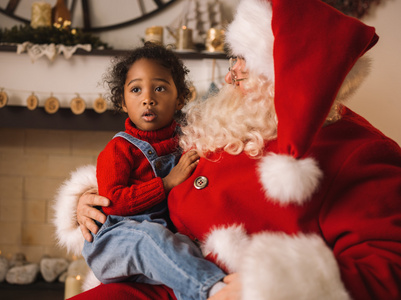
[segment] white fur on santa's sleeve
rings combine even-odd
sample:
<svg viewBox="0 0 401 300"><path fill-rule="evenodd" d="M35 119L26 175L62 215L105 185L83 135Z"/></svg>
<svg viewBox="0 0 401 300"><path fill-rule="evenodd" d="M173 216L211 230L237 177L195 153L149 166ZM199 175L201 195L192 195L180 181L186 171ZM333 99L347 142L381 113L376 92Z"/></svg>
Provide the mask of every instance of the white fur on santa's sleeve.
<svg viewBox="0 0 401 300"><path fill-rule="evenodd" d="M101 284L101 282L97 279L92 270L89 270L85 277L85 278L83 281L81 289L83 292L91 289Z"/></svg>
<svg viewBox="0 0 401 300"><path fill-rule="evenodd" d="M302 300L347 300L351 299L342 282L340 276L339 268L332 252L325 244L321 238L315 235L303 235L291 236L283 234L264 232L253 236L248 246L245 250L241 265L239 270L243 291L242 299L263 300L270 299L291 300L295 299Z"/></svg>
<svg viewBox="0 0 401 300"><path fill-rule="evenodd" d="M71 173L71 177L62 184L56 195L53 207L54 213L53 223L56 228L56 237L59 245L66 248L70 252L76 255L80 255L83 247L84 239L76 219L76 208L79 197L85 192L91 189L97 189L96 168L97 167L90 165L78 168L75 172Z"/></svg>
<svg viewBox="0 0 401 300"><path fill-rule="evenodd" d="M228 227L215 228L211 232L207 237L202 247L202 251L205 257L211 253L215 255L217 263L225 266L229 273L236 272L239 268L242 256L242 252L246 247L249 242L249 237L246 233L245 228L241 225L235 225Z"/></svg>
<svg viewBox="0 0 401 300"><path fill-rule="evenodd" d="M268 153L260 162L258 168L259 174L259 178L268 199L279 203L285 205L292 203L300 205L308 201L318 187L323 174L315 160L311 158L297 159L289 155L280 155L273 153Z"/></svg>

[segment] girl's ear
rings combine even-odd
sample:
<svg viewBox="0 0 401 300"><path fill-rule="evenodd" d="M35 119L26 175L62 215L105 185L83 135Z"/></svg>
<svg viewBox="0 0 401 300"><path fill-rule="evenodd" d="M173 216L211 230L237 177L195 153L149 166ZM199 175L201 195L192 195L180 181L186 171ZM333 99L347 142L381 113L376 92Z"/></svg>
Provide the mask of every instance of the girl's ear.
<svg viewBox="0 0 401 300"><path fill-rule="evenodd" d="M127 113L128 113L128 111L125 101L124 97L122 100L122 105L121 105L124 112Z"/></svg>

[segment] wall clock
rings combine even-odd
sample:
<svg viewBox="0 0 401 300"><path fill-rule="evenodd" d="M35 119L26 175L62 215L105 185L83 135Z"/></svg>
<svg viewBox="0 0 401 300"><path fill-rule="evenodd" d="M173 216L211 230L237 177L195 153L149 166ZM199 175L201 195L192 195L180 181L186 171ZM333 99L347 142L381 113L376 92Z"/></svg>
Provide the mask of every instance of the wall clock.
<svg viewBox="0 0 401 300"><path fill-rule="evenodd" d="M177 0L86 0L66 0L65 2L71 13L72 23L72 27L81 28L85 31L94 32L99 32L116 29L137 23L145 20L150 17L155 15L163 10ZM9 0L4 2L0 8L0 12L8 16L21 22L29 24L30 20L31 6L34 1ZM46 2L55 5L55 0Z"/></svg>

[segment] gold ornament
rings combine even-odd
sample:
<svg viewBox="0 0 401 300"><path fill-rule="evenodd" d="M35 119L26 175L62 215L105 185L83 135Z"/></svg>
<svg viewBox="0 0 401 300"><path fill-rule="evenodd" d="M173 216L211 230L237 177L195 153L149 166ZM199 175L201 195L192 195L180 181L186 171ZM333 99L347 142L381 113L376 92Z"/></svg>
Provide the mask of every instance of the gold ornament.
<svg viewBox="0 0 401 300"><path fill-rule="evenodd" d="M207 33L206 42L205 47L206 45L206 51L211 52L219 52L224 53L224 37L225 31L221 29L211 28L210 28Z"/></svg>
<svg viewBox="0 0 401 300"><path fill-rule="evenodd" d="M55 97L52 96L48 98L45 103L45 111L50 114L53 114L57 112L60 106L58 99Z"/></svg>
<svg viewBox="0 0 401 300"><path fill-rule="evenodd" d="M0 93L0 108L4 107L6 105L8 101L8 97L7 93L2 90Z"/></svg>
<svg viewBox="0 0 401 300"><path fill-rule="evenodd" d="M96 112L100 114L101 113L105 112L107 109L107 104L106 100L102 97L101 96L95 100L93 104L93 108L95 111Z"/></svg>
<svg viewBox="0 0 401 300"><path fill-rule="evenodd" d="M27 108L30 110L35 110L37 108L38 104L38 98L32 93L27 99Z"/></svg>
<svg viewBox="0 0 401 300"><path fill-rule="evenodd" d="M72 99L70 104L71 110L75 115L79 115L83 113L85 111L86 107L85 101L81 98L78 95L77 97Z"/></svg>

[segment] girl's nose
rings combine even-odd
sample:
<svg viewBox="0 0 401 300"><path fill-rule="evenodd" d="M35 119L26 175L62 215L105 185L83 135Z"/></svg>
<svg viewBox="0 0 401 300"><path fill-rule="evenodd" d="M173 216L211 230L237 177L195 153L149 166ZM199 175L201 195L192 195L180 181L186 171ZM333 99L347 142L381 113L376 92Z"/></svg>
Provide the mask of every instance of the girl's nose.
<svg viewBox="0 0 401 300"><path fill-rule="evenodd" d="M151 91L144 89L142 93L142 102L144 106L149 105L153 106L154 104L155 106L155 101L153 99L153 95Z"/></svg>
<svg viewBox="0 0 401 300"><path fill-rule="evenodd" d="M148 105L152 105L151 106L155 105L155 101L149 96L148 96L143 100L143 104L144 106Z"/></svg>

